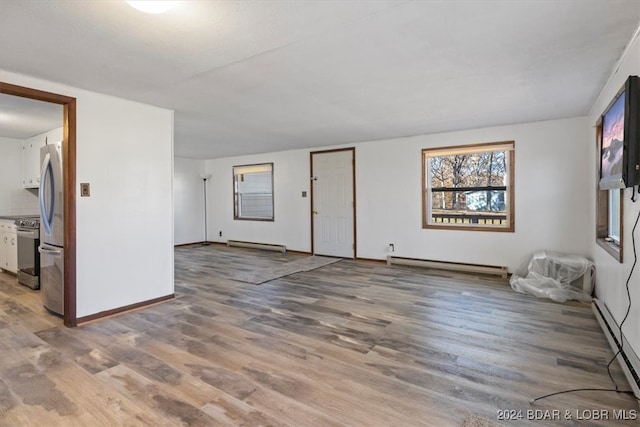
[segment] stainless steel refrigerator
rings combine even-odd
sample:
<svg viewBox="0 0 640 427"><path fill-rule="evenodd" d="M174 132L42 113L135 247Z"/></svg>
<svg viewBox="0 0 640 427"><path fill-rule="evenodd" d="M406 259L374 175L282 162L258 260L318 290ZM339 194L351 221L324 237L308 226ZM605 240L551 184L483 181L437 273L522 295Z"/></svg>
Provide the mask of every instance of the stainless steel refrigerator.
<svg viewBox="0 0 640 427"><path fill-rule="evenodd" d="M64 241L63 176L61 142L48 144L42 147L40 152L41 166L41 177L39 190L40 222L40 281L42 302L45 308L52 312L60 315L64 315Z"/></svg>

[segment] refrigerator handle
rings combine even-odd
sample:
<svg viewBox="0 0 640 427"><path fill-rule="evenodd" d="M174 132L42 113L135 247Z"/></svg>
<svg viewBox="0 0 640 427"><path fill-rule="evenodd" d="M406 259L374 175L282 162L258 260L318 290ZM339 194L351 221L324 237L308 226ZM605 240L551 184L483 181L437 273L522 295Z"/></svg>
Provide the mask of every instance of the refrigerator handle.
<svg viewBox="0 0 640 427"><path fill-rule="evenodd" d="M60 255L62 254L62 250L53 249L48 247L41 246L38 248L38 252L42 254L56 255Z"/></svg>
<svg viewBox="0 0 640 427"><path fill-rule="evenodd" d="M51 234L51 229L53 218L53 207L54 199L53 182L51 181L51 177L46 177L51 167L51 158L50 153L46 153L42 164L41 173L41 177L39 189L39 204L42 223L47 234ZM52 187L50 192L52 200L50 202L50 208L48 213L45 198L45 187L47 184Z"/></svg>

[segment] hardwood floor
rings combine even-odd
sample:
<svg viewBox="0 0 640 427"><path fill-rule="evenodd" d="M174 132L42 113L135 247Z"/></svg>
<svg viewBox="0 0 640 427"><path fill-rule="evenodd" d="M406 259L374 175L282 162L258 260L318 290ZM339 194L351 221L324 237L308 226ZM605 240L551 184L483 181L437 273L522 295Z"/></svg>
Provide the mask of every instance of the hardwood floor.
<svg viewBox="0 0 640 427"><path fill-rule="evenodd" d="M8 426L390 426L439 426L504 425L637 425L638 420L612 421L616 409L631 419L639 407L629 395L604 392L583 392L566 394L529 404L534 397L570 388L612 388L605 366L612 353L589 307L581 304L563 305L514 293L503 280L344 260L312 271L296 274L256 286L231 280L235 273L298 259L301 255L211 246L176 249L176 300L68 330L41 307L38 293L15 283L15 277L0 273L0 426ZM499 411L509 411L523 418L515 421L498 420ZM628 387L616 363L612 372L620 385ZM610 420L589 420L598 411ZM559 420L540 420L558 414Z"/></svg>

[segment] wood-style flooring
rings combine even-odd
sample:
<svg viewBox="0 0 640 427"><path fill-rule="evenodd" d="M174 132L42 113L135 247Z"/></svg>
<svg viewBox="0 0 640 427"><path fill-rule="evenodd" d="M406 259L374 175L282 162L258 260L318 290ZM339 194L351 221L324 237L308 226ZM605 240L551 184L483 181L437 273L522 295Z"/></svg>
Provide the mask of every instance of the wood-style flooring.
<svg viewBox="0 0 640 427"><path fill-rule="evenodd" d="M531 405L528 401L540 395L571 388L612 388L605 366L613 354L588 305L560 304L514 293L505 281L368 262L341 261L309 272L299 273L257 286L231 280L235 273L293 260L303 255L211 246L176 248L176 299L147 308L69 329L42 308L38 293L16 283L14 277L0 273L0 426L443 426L502 425L638 425L638 421L584 420L600 410L612 417L615 410L632 418L639 408L633 397L609 392L579 392L552 397ZM616 362L612 373L622 387L628 387ZM497 420L502 410L519 419L515 421ZM560 420L540 420L545 415L560 414Z"/></svg>

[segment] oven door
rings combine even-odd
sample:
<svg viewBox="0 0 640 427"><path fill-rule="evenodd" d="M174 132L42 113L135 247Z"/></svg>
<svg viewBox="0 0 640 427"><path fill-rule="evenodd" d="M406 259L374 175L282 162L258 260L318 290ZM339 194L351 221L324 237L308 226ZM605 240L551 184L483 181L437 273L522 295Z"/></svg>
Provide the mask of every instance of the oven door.
<svg viewBox="0 0 640 427"><path fill-rule="evenodd" d="M38 252L39 240L39 232L37 229L19 228L17 230L18 268L18 281L23 284L33 289L40 289L39 279L40 267L40 257Z"/></svg>

